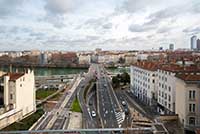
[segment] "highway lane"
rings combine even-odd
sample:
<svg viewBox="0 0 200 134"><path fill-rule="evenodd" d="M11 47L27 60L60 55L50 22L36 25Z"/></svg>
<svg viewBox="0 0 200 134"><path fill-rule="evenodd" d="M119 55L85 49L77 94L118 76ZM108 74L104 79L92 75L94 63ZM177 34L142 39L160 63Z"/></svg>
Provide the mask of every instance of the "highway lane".
<svg viewBox="0 0 200 134"><path fill-rule="evenodd" d="M130 127L131 126L132 118L129 107L129 104L126 99L126 95L125 97L123 93L120 92L122 91L117 91L115 92L117 97L120 102L120 103L123 108L124 113L125 111L125 120L122 125L122 127L127 128L125 127ZM125 105L122 105L122 101L126 102L125 103Z"/></svg>
<svg viewBox="0 0 200 134"><path fill-rule="evenodd" d="M119 116L122 112L117 99L115 96L114 92L111 90L113 90L110 84L110 81L108 81L108 76L107 76L104 68L100 65L96 65L97 77L97 103L98 111L101 122L103 128L116 128L120 127L118 116L118 114Z"/></svg>
<svg viewBox="0 0 200 134"><path fill-rule="evenodd" d="M59 101L53 110L45 115L45 117L35 125L32 129L33 130L40 130L49 129L53 130L60 129L65 129L69 118L69 111L73 101L75 98L77 92L80 86L81 79L80 77L76 77L72 83L70 87L72 89L69 91L67 90L65 91L63 96Z"/></svg>
<svg viewBox="0 0 200 134"><path fill-rule="evenodd" d="M92 86L91 81L95 79L94 71L93 67L94 68L93 64L89 69L88 73L85 75L85 79L82 86L83 87L82 89L78 91L77 95L81 108L83 113L83 117L84 123L83 123L85 128L98 128L98 123L97 125L96 119L94 119L91 115L90 109L84 97L84 93L87 91L85 91L88 86ZM89 87L89 88L93 88L91 87Z"/></svg>

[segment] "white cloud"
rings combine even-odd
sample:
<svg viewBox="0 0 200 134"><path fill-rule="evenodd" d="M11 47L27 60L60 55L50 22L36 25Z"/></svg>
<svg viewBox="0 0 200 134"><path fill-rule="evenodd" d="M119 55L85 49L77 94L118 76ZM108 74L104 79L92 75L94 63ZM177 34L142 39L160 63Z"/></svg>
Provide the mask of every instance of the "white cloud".
<svg viewBox="0 0 200 134"><path fill-rule="evenodd" d="M199 35L200 11L200 2L197 0L167 0L169 1L155 0L150 1L148 0L104 0L100 1L90 0L29 0L0 0L0 38L2 39L0 42L0 49L7 49L1 44L12 44L12 47L6 47L9 49L27 49L31 48L46 49L81 49L93 49L96 47L101 47L104 49L147 49L159 47L161 45L168 46L168 43L173 43L178 47L190 47L188 42L191 35L195 34Z"/></svg>

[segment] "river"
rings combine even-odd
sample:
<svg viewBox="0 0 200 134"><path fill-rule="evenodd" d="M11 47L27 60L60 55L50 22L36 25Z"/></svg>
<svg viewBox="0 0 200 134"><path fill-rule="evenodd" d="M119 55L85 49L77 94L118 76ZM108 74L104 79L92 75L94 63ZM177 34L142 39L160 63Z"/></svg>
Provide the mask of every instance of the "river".
<svg viewBox="0 0 200 134"><path fill-rule="evenodd" d="M36 76L44 76L57 75L61 75L76 74L83 72L87 72L89 70L85 69L69 68L34 68L35 77ZM125 72L123 71L129 72L129 68L110 68L107 70L113 73L118 73ZM7 67L0 67L0 71L4 71L7 72L9 71L9 68ZM20 67L18 68L17 69L19 72L24 70L23 69L23 68ZM12 69L14 73L16 71L16 68L14 67Z"/></svg>

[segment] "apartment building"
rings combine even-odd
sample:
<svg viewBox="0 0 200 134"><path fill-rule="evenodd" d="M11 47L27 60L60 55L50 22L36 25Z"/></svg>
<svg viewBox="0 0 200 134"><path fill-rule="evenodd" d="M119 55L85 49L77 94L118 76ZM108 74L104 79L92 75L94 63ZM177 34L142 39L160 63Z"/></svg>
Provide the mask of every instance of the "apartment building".
<svg viewBox="0 0 200 134"><path fill-rule="evenodd" d="M35 89L34 72L31 70L27 70L23 73L7 73L1 76L0 79L0 94L1 99L0 116L0 129L5 127L16 121L23 119L23 118L32 113L36 110L35 91Z"/></svg>
<svg viewBox="0 0 200 134"><path fill-rule="evenodd" d="M180 88L178 87L176 87L177 79L176 80L176 75L182 73L194 73L200 71L197 66L187 65L186 66L183 62L183 65L173 64L168 64L160 66L157 71L157 75L158 79L157 83L158 95L158 111L162 114L172 114L176 112L175 110L176 96L176 89Z"/></svg>
<svg viewBox="0 0 200 134"><path fill-rule="evenodd" d="M87 64L87 65L91 63L91 54L82 54L78 55L79 60L79 64Z"/></svg>
<svg viewBox="0 0 200 134"><path fill-rule="evenodd" d="M157 70L157 78L158 76L157 82L157 86L156 84L158 91L158 101L157 99L158 107L158 112L160 112L162 114L167 114L174 113L175 111L175 85L176 81L175 80L175 72L170 67L168 68L162 67Z"/></svg>
<svg viewBox="0 0 200 134"><path fill-rule="evenodd" d="M158 65L158 64L151 62L139 62L131 66L131 71L130 75L131 77L131 90L136 97L141 101L147 104L148 105L153 105L153 104L157 97L156 84L156 73Z"/></svg>
<svg viewBox="0 0 200 134"><path fill-rule="evenodd" d="M199 106L200 98L200 73L188 73L186 74L177 74L176 77L176 91L175 102L176 112L179 116L180 122L183 124L184 128L190 129L199 128L200 126L200 104Z"/></svg>

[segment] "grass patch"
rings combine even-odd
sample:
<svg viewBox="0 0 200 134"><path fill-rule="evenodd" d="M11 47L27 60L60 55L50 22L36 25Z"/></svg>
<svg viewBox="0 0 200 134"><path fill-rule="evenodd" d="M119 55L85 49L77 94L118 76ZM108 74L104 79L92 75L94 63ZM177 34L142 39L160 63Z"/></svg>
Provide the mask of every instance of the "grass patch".
<svg viewBox="0 0 200 134"><path fill-rule="evenodd" d="M77 98L77 96L73 102L71 109L72 112L80 112L81 114L82 111L79 103Z"/></svg>
<svg viewBox="0 0 200 134"><path fill-rule="evenodd" d="M36 112L20 121L21 122L16 122L1 130L4 131L12 131L23 130L27 130L41 117L44 113L43 109L38 109Z"/></svg>
<svg viewBox="0 0 200 134"><path fill-rule="evenodd" d="M40 89L36 91L36 99L40 100L44 99L50 95L56 92L58 90L52 89L50 90Z"/></svg>

